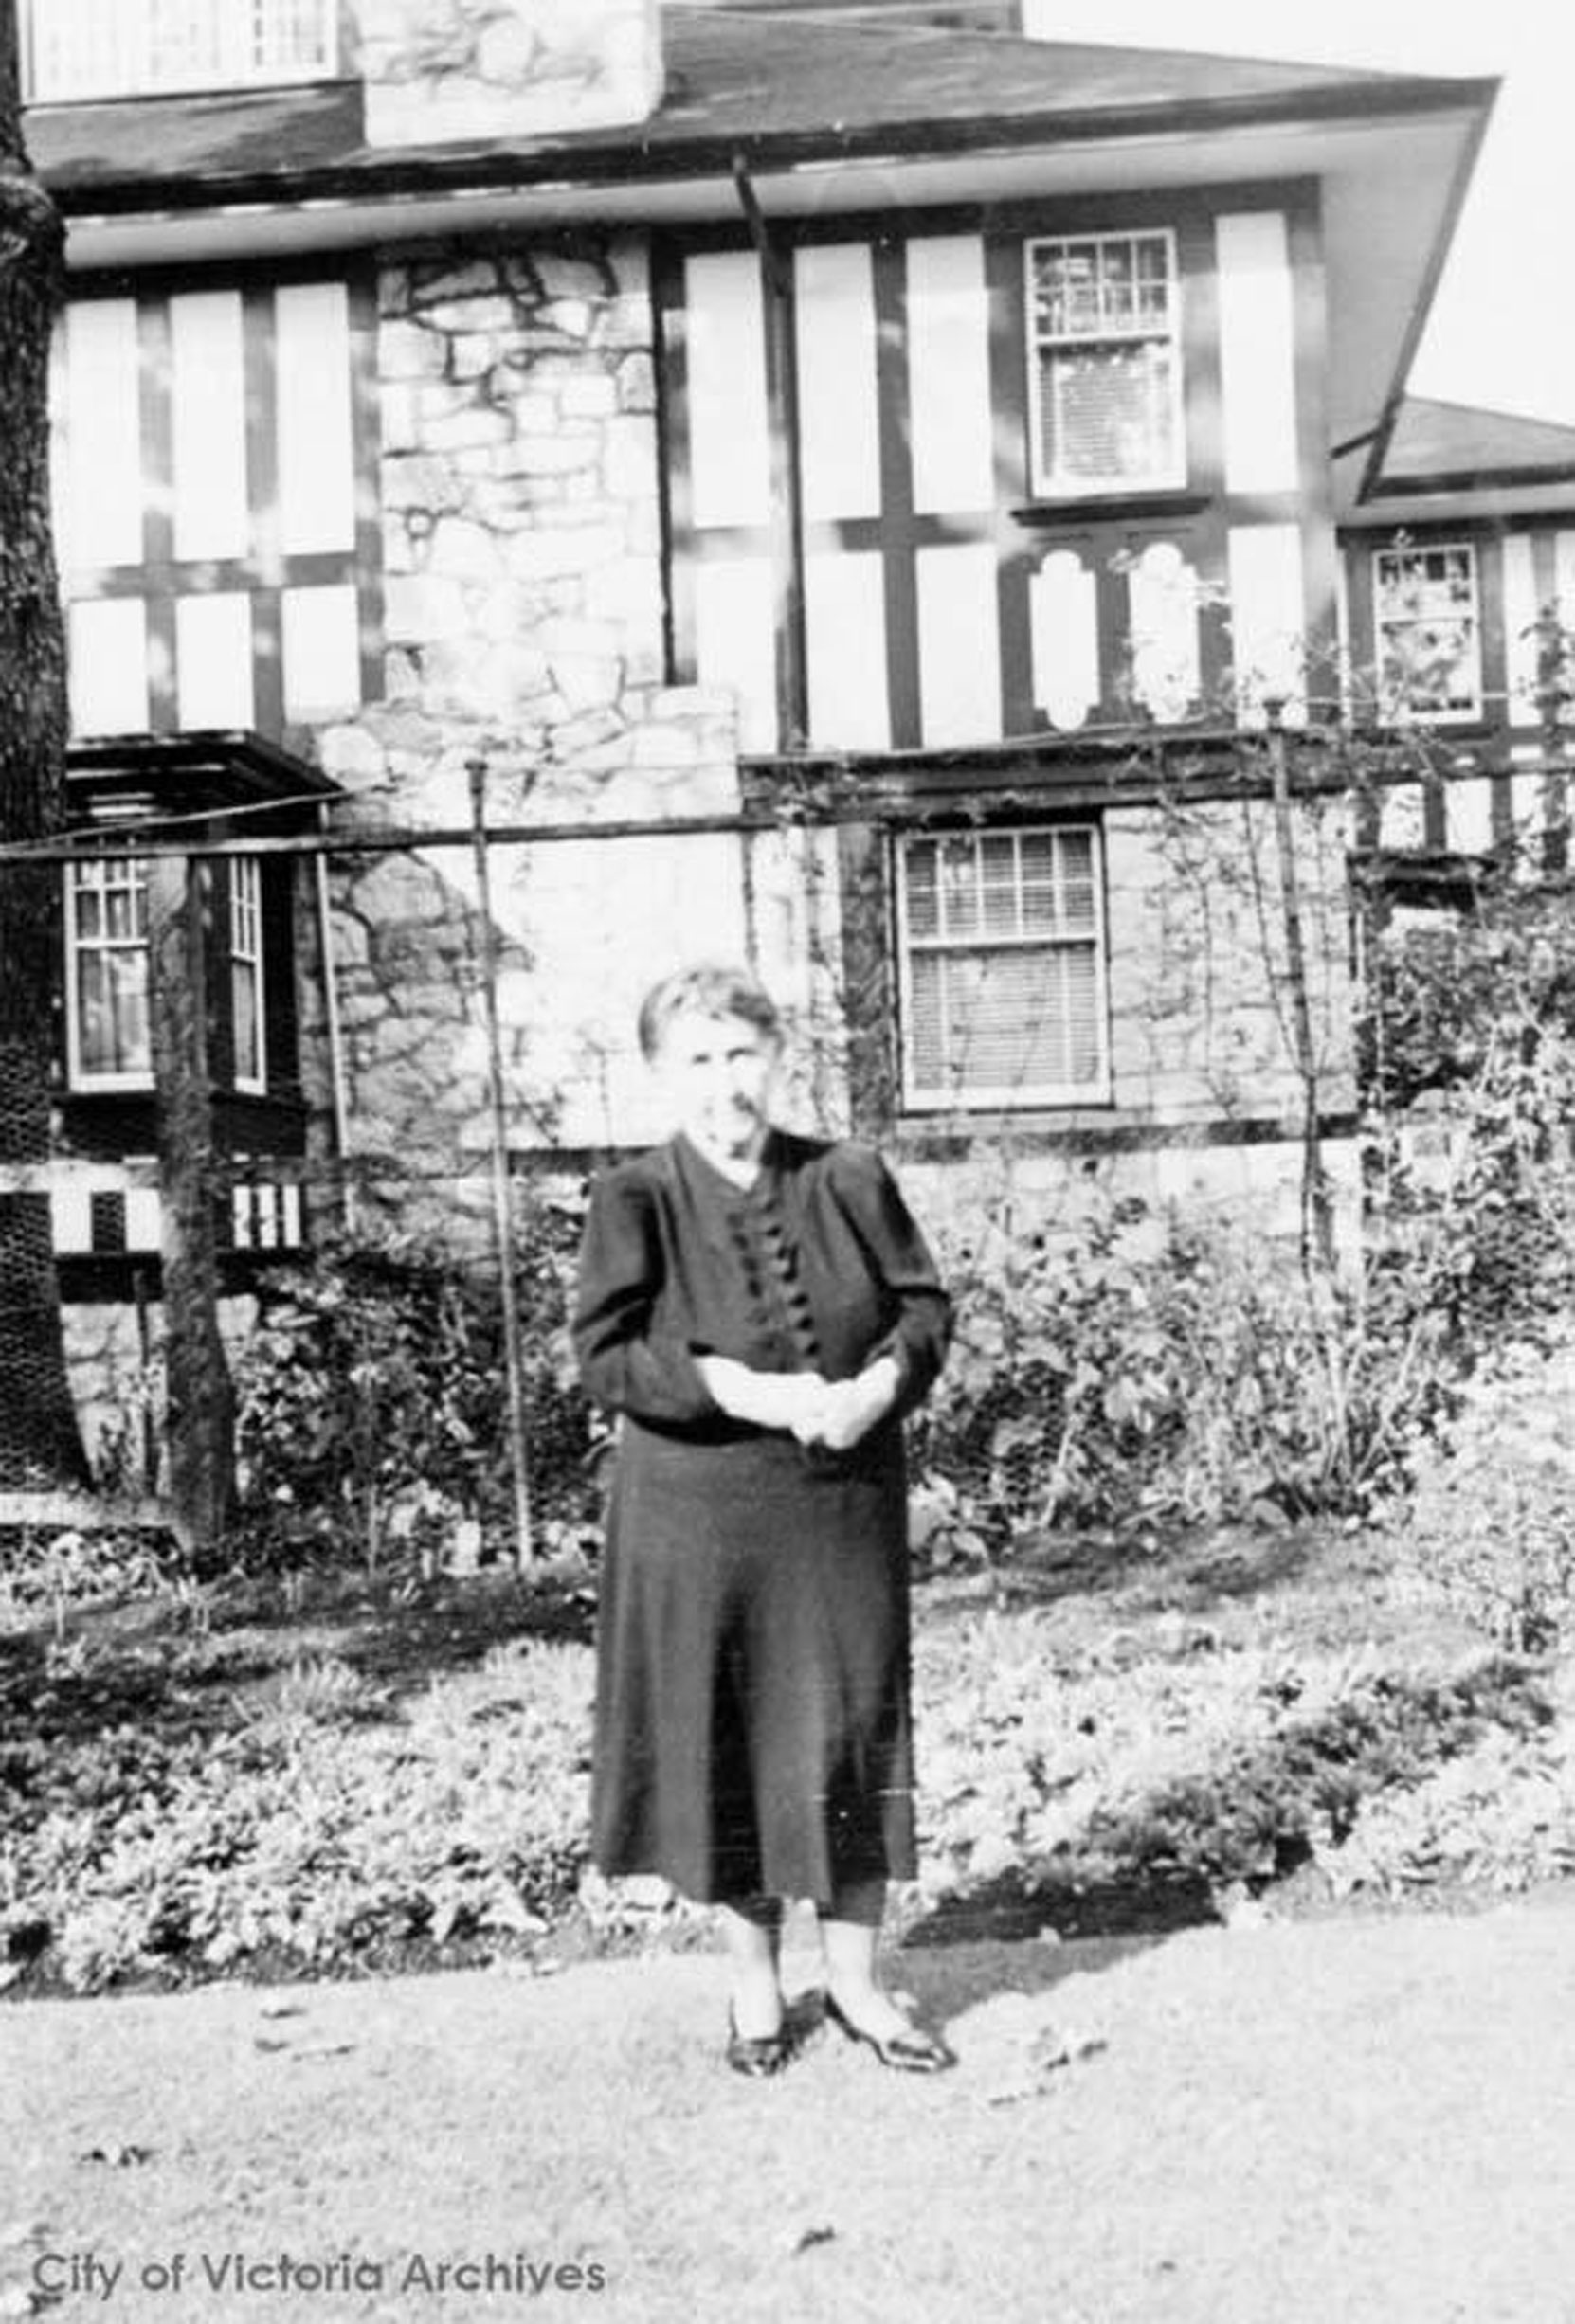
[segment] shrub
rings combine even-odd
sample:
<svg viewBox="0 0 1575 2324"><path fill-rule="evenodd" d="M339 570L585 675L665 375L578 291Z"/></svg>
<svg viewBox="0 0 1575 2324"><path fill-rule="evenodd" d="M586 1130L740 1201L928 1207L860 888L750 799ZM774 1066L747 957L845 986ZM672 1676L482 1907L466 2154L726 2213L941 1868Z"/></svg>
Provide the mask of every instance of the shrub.
<svg viewBox="0 0 1575 2324"><path fill-rule="evenodd" d="M1461 1611L1501 1643L1516 1651L1541 1651L1575 1637L1575 1336L1551 1350L1523 1343L1504 1349L1463 1388L1459 1412L1418 1468L1418 1483L1411 1505L1393 1520L1398 1545Z"/></svg>
<svg viewBox="0 0 1575 2324"><path fill-rule="evenodd" d="M497 1285L483 1274L406 1237L331 1241L305 1265L275 1271L264 1284L258 1327L238 1367L238 1438L243 1546L267 1558L296 1558L353 1543L370 1568L403 1547L437 1559L465 1520L498 1543L507 1539L513 1499L507 1462L507 1387ZM595 1423L571 1378L566 1337L567 1284L577 1223L540 1205L526 1213L516 1257L525 1345L526 1429L534 1505L549 1534L583 1525L590 1514Z"/></svg>
<svg viewBox="0 0 1575 2324"><path fill-rule="evenodd" d="M1265 1256L1264 1241L1130 1200L1113 1203L1068 1228L1022 1236L1002 1216L950 1269L958 1309L957 1345L920 1427L922 1464L956 1489L960 1503L952 1531L994 1556L1023 1533L1055 1524L1128 1526L1216 1521L1265 1501L1296 1514L1355 1502L1397 1414L1384 1393L1392 1369L1387 1343L1372 1335L1363 1301L1349 1286L1323 1299L1301 1277L1294 1254Z"/></svg>
<svg viewBox="0 0 1575 2324"><path fill-rule="evenodd" d="M166 1587L178 1561L170 1543L145 1532L63 1529L41 1537L28 1528L0 1529L0 1614L26 1618L47 1611L59 1634L67 1609L157 1594Z"/></svg>

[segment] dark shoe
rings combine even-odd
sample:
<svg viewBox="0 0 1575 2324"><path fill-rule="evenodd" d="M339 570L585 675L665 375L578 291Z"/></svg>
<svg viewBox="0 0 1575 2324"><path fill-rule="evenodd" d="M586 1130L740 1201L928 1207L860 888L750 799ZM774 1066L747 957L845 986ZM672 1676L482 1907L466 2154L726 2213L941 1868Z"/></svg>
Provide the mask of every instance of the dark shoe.
<svg viewBox="0 0 1575 2324"><path fill-rule="evenodd" d="M883 2066L911 2073L931 2074L951 2069L958 2063L954 2053L937 2035L912 2024L896 2034L882 2038L852 2023L829 1992L824 1997L824 2016L848 2038L872 2049Z"/></svg>
<svg viewBox="0 0 1575 2324"><path fill-rule="evenodd" d="M780 2072L788 2063L792 2054L790 2037L785 2026L772 2035L761 2037L745 2037L740 2034L730 2009L728 2038L724 2054L727 2065L733 2071L748 2078L765 2078Z"/></svg>

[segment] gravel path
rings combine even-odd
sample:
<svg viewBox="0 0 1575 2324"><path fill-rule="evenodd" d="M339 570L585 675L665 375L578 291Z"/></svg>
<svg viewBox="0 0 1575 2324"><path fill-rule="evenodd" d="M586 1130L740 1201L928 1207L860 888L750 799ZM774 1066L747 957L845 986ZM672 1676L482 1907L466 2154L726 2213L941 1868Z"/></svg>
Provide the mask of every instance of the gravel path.
<svg viewBox="0 0 1575 2324"><path fill-rule="evenodd" d="M596 2316L628 2324L1570 2324L1575 2317L1575 1889L1475 1916L1316 1921L1195 1932L1147 1945L979 1946L901 1956L898 1973L950 2027L963 2065L941 2082L905 2081L824 2033L779 2082L749 2085L721 2069L715 1975L702 1958L590 1967L541 1981L497 1973L0 2008L0 2315L21 2314L35 2280L62 2288L51 2315L156 2324ZM214 2281L228 2253L243 2255L248 2279Z"/></svg>

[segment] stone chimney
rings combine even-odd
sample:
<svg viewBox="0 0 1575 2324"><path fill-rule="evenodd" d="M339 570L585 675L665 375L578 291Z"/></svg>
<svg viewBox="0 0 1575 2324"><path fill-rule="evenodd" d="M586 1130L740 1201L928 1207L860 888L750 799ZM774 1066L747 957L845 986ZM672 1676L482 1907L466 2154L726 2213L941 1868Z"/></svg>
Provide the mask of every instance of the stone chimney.
<svg viewBox="0 0 1575 2324"><path fill-rule="evenodd" d="M663 88L660 0L352 0L366 93L366 135L373 146L407 146L538 137L635 124L648 118L661 102Z"/></svg>

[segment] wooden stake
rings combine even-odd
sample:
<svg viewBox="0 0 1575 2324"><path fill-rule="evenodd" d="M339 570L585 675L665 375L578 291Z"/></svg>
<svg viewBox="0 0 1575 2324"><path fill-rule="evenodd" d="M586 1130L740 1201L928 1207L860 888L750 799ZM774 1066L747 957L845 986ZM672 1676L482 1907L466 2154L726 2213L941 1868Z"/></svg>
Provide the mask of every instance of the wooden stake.
<svg viewBox="0 0 1575 2324"><path fill-rule="evenodd" d="M525 1383L514 1255L513 1212L508 1157L508 1126L498 991L498 938L493 915L485 811L486 763L479 759L469 761L473 851L479 910L481 982L487 1041L494 1220L505 1355L509 1457L514 1493L516 1565L524 1572L533 1560L527 1438L524 1413Z"/></svg>

